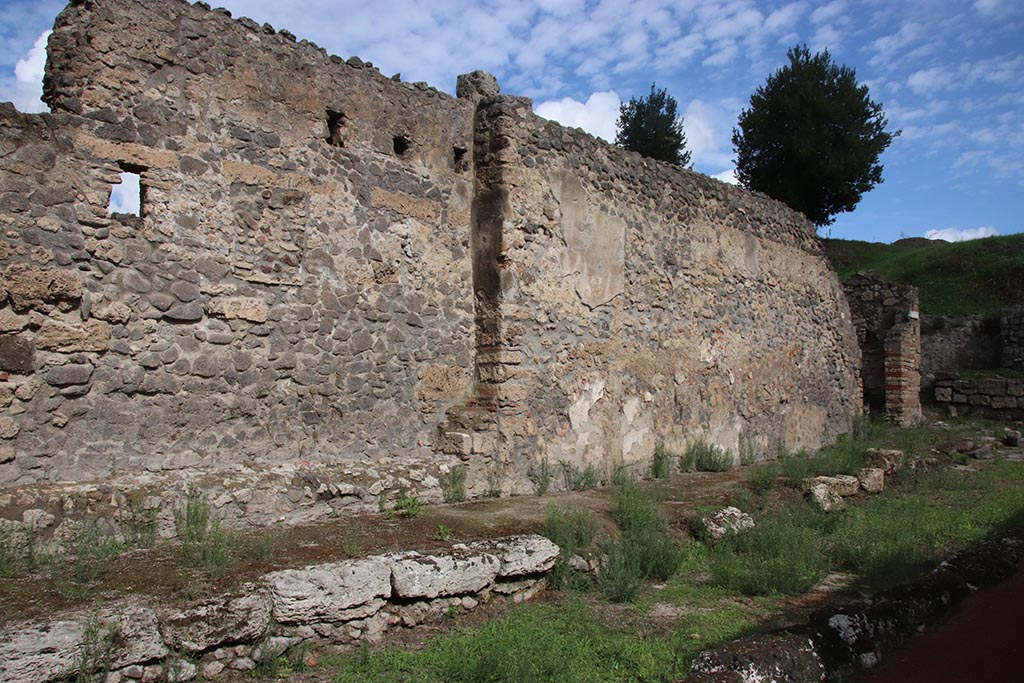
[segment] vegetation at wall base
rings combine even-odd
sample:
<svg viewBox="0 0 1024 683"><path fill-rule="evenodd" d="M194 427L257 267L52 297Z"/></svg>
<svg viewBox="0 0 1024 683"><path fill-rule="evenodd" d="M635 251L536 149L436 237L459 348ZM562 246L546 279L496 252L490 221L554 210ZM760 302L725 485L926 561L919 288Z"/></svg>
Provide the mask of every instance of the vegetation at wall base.
<svg viewBox="0 0 1024 683"><path fill-rule="evenodd" d="M903 240L890 244L834 239L822 239L825 252L842 280L861 270L872 270L894 281L917 286L921 313L929 315L996 315L1003 308L1024 303L1024 233L954 243L917 239Z"/></svg>

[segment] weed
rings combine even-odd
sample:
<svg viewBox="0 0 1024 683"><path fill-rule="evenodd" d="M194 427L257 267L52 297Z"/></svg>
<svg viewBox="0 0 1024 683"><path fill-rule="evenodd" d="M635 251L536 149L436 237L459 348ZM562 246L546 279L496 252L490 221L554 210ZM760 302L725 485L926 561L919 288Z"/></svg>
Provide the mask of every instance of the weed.
<svg viewBox="0 0 1024 683"><path fill-rule="evenodd" d="M422 503L417 496L409 496L405 487L401 487L398 492L398 495L394 504L394 508L402 517L413 518L419 515L422 510Z"/></svg>
<svg viewBox="0 0 1024 683"><path fill-rule="evenodd" d="M743 431L740 435L738 444L740 464L745 466L752 465L758 461L760 457L759 451L755 437L747 431Z"/></svg>
<svg viewBox="0 0 1024 683"><path fill-rule="evenodd" d="M366 536L365 530L358 526L355 526L344 529L342 537L342 550L345 556L350 558L362 556L365 544Z"/></svg>
<svg viewBox="0 0 1024 683"><path fill-rule="evenodd" d="M548 458L544 457L539 466L539 471L534 482L535 486L535 492L537 496L541 496L545 495L549 488L552 480L552 474Z"/></svg>
<svg viewBox="0 0 1024 683"><path fill-rule="evenodd" d="M440 541L445 542L450 541L453 536L453 533L451 528L444 524L438 524L436 529L435 538Z"/></svg>
<svg viewBox="0 0 1024 683"><path fill-rule="evenodd" d="M623 538L612 540L608 540L601 545L601 552L603 557L598 576L597 584L605 598L612 602L627 602L634 598L643 584L644 574L639 558L632 552L631 544Z"/></svg>
<svg viewBox="0 0 1024 683"><path fill-rule="evenodd" d="M591 489L596 487L600 482L599 474L593 464L589 464L583 469L578 468L569 461L561 461L566 487L567 489L575 491Z"/></svg>
<svg viewBox="0 0 1024 683"><path fill-rule="evenodd" d="M751 489L757 494L762 495L770 491L774 486L779 474L779 466L775 463L765 463L750 467L747 472L747 482Z"/></svg>
<svg viewBox="0 0 1024 683"><path fill-rule="evenodd" d="M709 444L703 441L693 441L688 445L686 453L683 458L688 467L698 471L719 472L727 471L733 467L733 457L732 453L713 444Z"/></svg>
<svg viewBox="0 0 1024 683"><path fill-rule="evenodd" d="M801 451L794 454L784 450L780 450L779 459L779 465L783 479L785 485L791 488L798 489L802 489L804 480L812 475L814 467L806 451Z"/></svg>
<svg viewBox="0 0 1024 683"><path fill-rule="evenodd" d="M267 656L261 658L252 672L253 676L262 680L268 679L279 680L291 680L294 674L303 672L308 669L307 660L309 652L309 641L303 641L275 657Z"/></svg>
<svg viewBox="0 0 1024 683"><path fill-rule="evenodd" d="M503 475L500 466L495 464L488 470L486 487L483 494L484 498L497 498L501 496Z"/></svg>
<svg viewBox="0 0 1024 683"><path fill-rule="evenodd" d="M544 529L544 535L561 548L573 551L587 549L592 545L598 529L598 519L595 513L587 507L563 507L548 505L545 510Z"/></svg>
<svg viewBox="0 0 1024 683"><path fill-rule="evenodd" d="M544 534L561 549L553 569L548 573L548 584L555 589L583 586L582 582L577 581L571 566L571 559L574 554L585 553L592 545L598 529L598 520L596 514L588 508L578 507L558 507L550 505L545 509Z"/></svg>
<svg viewBox="0 0 1024 683"><path fill-rule="evenodd" d="M19 532L7 527L0 527L0 577L9 577L16 573L22 567L22 559L21 544L18 538Z"/></svg>
<svg viewBox="0 0 1024 683"><path fill-rule="evenodd" d="M62 597L74 599L84 598L91 594L95 582L107 567L108 563L122 551L123 547L117 540L100 529L98 522L94 520L83 524L61 544L61 548L56 555L48 558L51 580L55 589Z"/></svg>
<svg viewBox="0 0 1024 683"><path fill-rule="evenodd" d="M675 456L666 450L663 444L658 443L655 448L650 470L652 479L664 479L669 477Z"/></svg>
<svg viewBox="0 0 1024 683"><path fill-rule="evenodd" d="M637 478L628 465L624 464L618 464L612 472L611 480L612 486L622 486L631 483L635 483Z"/></svg>
<svg viewBox="0 0 1024 683"><path fill-rule="evenodd" d="M825 576L829 568L828 560L819 547L817 534L813 530L780 518L765 520L746 532L724 540L715 546L711 553L710 569L715 584L750 595L761 595L774 593L795 594L803 593Z"/></svg>
<svg viewBox="0 0 1024 683"><path fill-rule="evenodd" d="M637 570L639 579L653 578L663 581L673 575L680 563L681 556L668 532L668 523L661 517L656 503L634 483L630 482L616 489L612 512L622 531L619 541L621 551L629 555Z"/></svg>
<svg viewBox="0 0 1024 683"><path fill-rule="evenodd" d="M213 515L206 495L195 487L190 486L183 504L176 507L174 511L175 530L181 543L181 561L183 565L207 570L215 577L222 576L230 566L236 541L235 537L221 526L220 520Z"/></svg>
<svg viewBox="0 0 1024 683"><path fill-rule="evenodd" d="M263 532L245 542L242 547L242 554L247 558L253 560L266 560L273 556L275 547L278 541L279 533L271 529Z"/></svg>
<svg viewBox="0 0 1024 683"><path fill-rule="evenodd" d="M158 510L154 508L147 509L130 499L120 514L120 526L126 545L134 547L152 547L155 543L157 536L157 516Z"/></svg>
<svg viewBox="0 0 1024 683"><path fill-rule="evenodd" d="M116 629L112 627L103 628L100 624L97 616L93 615L85 622L74 683L100 683L106 679L112 665L113 645L116 634Z"/></svg>
<svg viewBox="0 0 1024 683"><path fill-rule="evenodd" d="M548 462L547 455L541 462L540 471L537 473L537 477L534 481L534 492L539 496L543 496L548 493L548 490L551 486L551 463Z"/></svg>
<svg viewBox="0 0 1024 683"><path fill-rule="evenodd" d="M442 495L444 502L449 504L463 502L466 498L466 490L465 486L466 478L466 466L459 464L450 468L447 474L442 475L441 480Z"/></svg>

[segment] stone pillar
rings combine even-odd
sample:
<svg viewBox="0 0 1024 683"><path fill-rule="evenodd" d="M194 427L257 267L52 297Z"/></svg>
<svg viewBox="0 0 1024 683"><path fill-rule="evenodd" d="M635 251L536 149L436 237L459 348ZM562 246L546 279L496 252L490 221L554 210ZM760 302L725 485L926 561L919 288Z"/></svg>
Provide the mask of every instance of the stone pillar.
<svg viewBox="0 0 1024 683"><path fill-rule="evenodd" d="M912 318L905 322L896 324L890 331L885 340L885 410L887 419L901 426L909 426L919 421L922 415L920 400L920 327L918 319Z"/></svg>

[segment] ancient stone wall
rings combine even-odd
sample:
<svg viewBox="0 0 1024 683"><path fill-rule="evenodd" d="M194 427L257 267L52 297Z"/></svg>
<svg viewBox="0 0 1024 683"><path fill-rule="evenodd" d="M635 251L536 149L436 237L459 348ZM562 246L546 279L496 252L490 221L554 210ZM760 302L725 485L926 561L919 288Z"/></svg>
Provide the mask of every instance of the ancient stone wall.
<svg viewBox="0 0 1024 683"><path fill-rule="evenodd" d="M1003 310L1000 318L1001 344L1001 355L1002 367L1024 369L1024 305Z"/></svg>
<svg viewBox="0 0 1024 683"><path fill-rule="evenodd" d="M865 404L872 409L883 412L887 418L901 425L913 424L921 418L920 391L921 344L919 312L917 291L915 287L892 282L879 275L869 272L860 272L846 281L844 285L862 354L862 378Z"/></svg>
<svg viewBox="0 0 1024 683"><path fill-rule="evenodd" d="M960 416L971 414L994 419L1004 419L1017 420L1024 419L1024 380L1020 379L996 377L973 379L953 377L942 377L935 382L935 398L936 402L947 407L952 416Z"/></svg>
<svg viewBox="0 0 1024 683"><path fill-rule="evenodd" d="M476 215L492 217L488 224L474 223L475 230L501 235L495 255L474 265L489 270L487 296L501 302L488 333L487 395L493 397L502 464L542 471L544 461L609 471L620 464L647 463L658 442L680 452L691 439L707 440L736 451L742 433L764 451L815 446L847 427L858 406L857 359L845 300L808 221L783 206L693 173L641 158L532 115L528 100L501 96L484 104L477 123L487 120L490 136L477 146L477 172L503 177L506 193L478 197Z"/></svg>
<svg viewBox="0 0 1024 683"><path fill-rule="evenodd" d="M990 369L1001 367L1001 345L999 325L989 317L977 315L965 316L933 316L923 315L921 319L921 380L923 389L928 390L933 388L936 377L963 370Z"/></svg>
<svg viewBox="0 0 1024 683"><path fill-rule="evenodd" d="M859 405L858 354L844 297L807 221L780 204L696 174L642 159L532 115L529 100L499 96L493 78L477 73L460 80L458 98L382 75L359 59L342 60L283 31L177 0L98 0L68 5L51 34L44 94L54 114L21 115L8 106L0 110L0 372L0 485L10 492L0 504L62 509L73 494L122 506L125 491L143 491L143 504L160 508L168 529L172 482L188 479L203 487L227 519L317 518L341 508L375 506L405 488L429 502L442 499L441 481L454 464L468 465L470 493L528 491L543 461L593 465L606 472L624 462L643 462L661 441L677 449L696 437L734 448L741 432L763 446L814 447L848 426ZM123 171L141 176L141 216L108 214L108 196Z"/></svg>

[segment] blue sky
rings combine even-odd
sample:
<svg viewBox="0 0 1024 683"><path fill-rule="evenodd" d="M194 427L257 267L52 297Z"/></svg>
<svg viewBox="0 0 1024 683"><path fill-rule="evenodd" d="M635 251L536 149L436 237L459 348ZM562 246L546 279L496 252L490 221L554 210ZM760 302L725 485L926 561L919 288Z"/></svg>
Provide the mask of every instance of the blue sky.
<svg viewBox="0 0 1024 683"><path fill-rule="evenodd" d="M457 74L481 68L496 74L504 92L533 97L537 113L612 140L620 101L647 94L653 80L678 100L696 170L725 179L731 177L733 156L730 138L737 116L756 87L785 62L787 48L802 42L814 50L827 48L837 61L852 67L884 107L892 128L904 130L883 157L885 182L866 195L854 213L842 214L822 235L887 242L904 236L1004 234L1024 232L1024 2L1017 0L834 0L830 2L747 0L382 0L354 2L333 0L219 0L234 13L289 30L341 56L356 55L407 81L423 81L452 93ZM43 54L41 38L64 3L47 0L0 0L0 100L12 100L23 110L37 110Z"/></svg>

